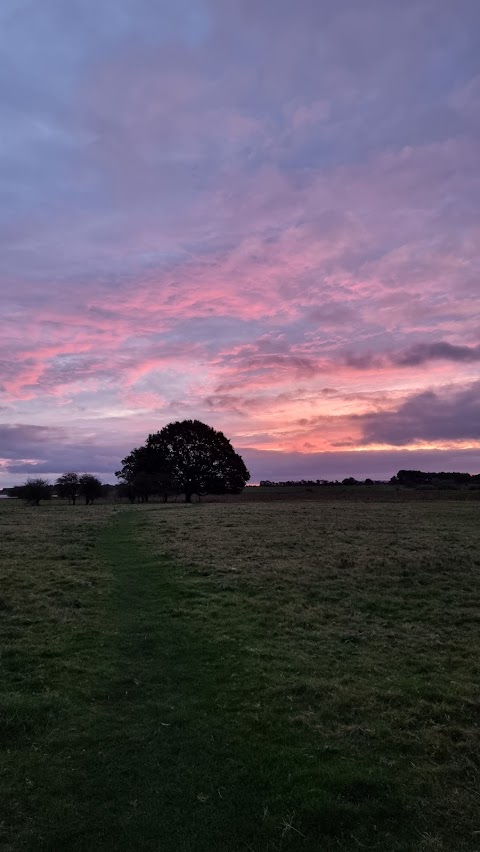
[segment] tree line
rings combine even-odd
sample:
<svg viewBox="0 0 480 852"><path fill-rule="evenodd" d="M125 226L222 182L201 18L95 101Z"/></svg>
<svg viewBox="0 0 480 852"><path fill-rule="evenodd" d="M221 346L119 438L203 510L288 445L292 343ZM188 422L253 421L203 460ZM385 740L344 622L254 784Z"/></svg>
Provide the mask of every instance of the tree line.
<svg viewBox="0 0 480 852"><path fill-rule="evenodd" d="M67 472L59 477L54 484L41 477L29 477L22 486L15 486L9 489L9 496L23 498L28 505L39 505L41 500L49 500L55 495L63 499L68 499L69 503L75 505L78 498L83 498L86 505L92 505L97 498L104 496L106 490L110 490L111 486L106 486L95 476L91 474L79 474L75 472Z"/></svg>
<svg viewBox="0 0 480 852"><path fill-rule="evenodd" d="M309 480L305 479L297 480L286 480L282 481L260 480L260 487L290 487L334 486L373 485L384 485L384 481L379 480L375 481L370 478L363 480L358 480L353 477L347 477L340 481L323 479Z"/></svg>
<svg viewBox="0 0 480 852"><path fill-rule="evenodd" d="M260 480L260 486L272 488L284 487L315 486L373 486L390 484L408 487L422 487L431 486L432 488L474 486L480 485L480 474L473 474L457 472L426 472L418 470L401 470L388 481L384 480L373 480L369 478L358 480L353 477L348 477L341 480L331 480L323 479L309 480L305 479L277 481L265 480Z"/></svg>
<svg viewBox="0 0 480 852"><path fill-rule="evenodd" d="M116 473L119 482L118 486L105 485L93 474L81 474L71 471L60 475L54 484L40 477L30 478L22 485L9 489L10 496L20 497L32 505L38 505L41 500L49 500L54 494L74 505L78 499L84 499L86 505L92 505L96 499L107 496L114 490L119 497L146 502L155 495L167 503L169 497L183 495L186 502L191 502L193 495L222 494L239 494L251 477L240 455L235 452L230 442L223 433L197 420L185 420L170 423L158 432L149 434L143 446L133 448L121 462L122 466ZM480 474L474 475L456 472L425 472L418 470L401 470L389 480L391 485L421 488L430 487L442 488L470 486L475 488L480 486ZM368 478L362 481L349 477L340 482L321 479L280 481L262 480L259 485L266 487L341 485L348 486L386 484Z"/></svg>
<svg viewBox="0 0 480 852"><path fill-rule="evenodd" d="M480 474L473 474L461 472L428 472L413 469L409 470L399 470L397 474L390 480L392 484L399 484L408 487L428 486L427 485L439 487L443 485L452 485L459 486L473 484L471 485L480 484Z"/></svg>
<svg viewBox="0 0 480 852"><path fill-rule="evenodd" d="M118 493L133 502L137 499L146 503L151 496L158 496L166 502L170 496L183 494L186 502L191 502L193 495L240 493L251 476L240 455L235 452L230 442L223 433L197 420L185 420L170 423L158 432L150 434L142 446L134 448L121 462L122 468L115 473L119 480ZM112 486L104 486L95 475L67 472L58 477L54 485L40 477L30 478L21 486L8 489L11 496L21 497L30 505L39 505L41 500L49 500L54 494L74 505L79 497L84 498L86 505L93 504L97 498L104 496L105 490L111 491Z"/></svg>

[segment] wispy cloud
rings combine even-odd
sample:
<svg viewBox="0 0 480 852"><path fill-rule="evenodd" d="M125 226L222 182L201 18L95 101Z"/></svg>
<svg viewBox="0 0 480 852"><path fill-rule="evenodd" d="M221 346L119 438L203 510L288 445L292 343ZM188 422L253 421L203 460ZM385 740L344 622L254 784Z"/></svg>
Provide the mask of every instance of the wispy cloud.
<svg viewBox="0 0 480 852"><path fill-rule="evenodd" d="M224 429L240 445L289 452L364 446L366 440L392 446L423 440L475 445L475 431L448 410L452 387L475 387L479 364L480 266L478 159L480 152L478 33L480 8L474 0L406 0L402 3L302 0L297 8L285 0L262 1L105 0L100 6L87 0L66 17L60 0L27 6L20 0L12 0L2 9L0 115L2 130L0 238L0 411L3 425L65 430L64 464L75 457L75 441L108 448L121 432L128 444L176 416L199 416ZM26 459L41 457L34 447L59 440L47 430L26 446L21 431L12 436ZM454 399L474 425L476 408L465 389ZM423 405L436 413L430 420L416 412Z"/></svg>

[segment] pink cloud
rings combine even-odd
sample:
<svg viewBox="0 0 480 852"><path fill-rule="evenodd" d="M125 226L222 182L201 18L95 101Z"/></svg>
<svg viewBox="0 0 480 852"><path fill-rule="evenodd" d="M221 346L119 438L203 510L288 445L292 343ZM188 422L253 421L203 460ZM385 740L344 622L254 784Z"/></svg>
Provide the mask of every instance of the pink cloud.
<svg viewBox="0 0 480 852"><path fill-rule="evenodd" d="M49 109L38 123L50 141L43 148L36 134L32 144L33 165L15 160L19 143L9 151L18 200L2 233L1 404L14 421L45 424L76 418L90 434L107 434L114 424L136 438L146 422L178 416L203 416L250 445L312 452L336 445L362 447L367 422L394 438L394 417L424 392L444 397L450 384L467 386L477 378L480 252L478 221L478 78L472 78L460 14L450 20L445 2L431 20L429 4L408 2L397 9L373 0L359 11L358 4L306 3L301 16L287 3L211 2L204 34L155 42L156 26L149 35L115 38L85 55L80 70L62 79L68 90L66 118ZM430 69L438 65L430 29L451 52L452 81L441 90Z"/></svg>

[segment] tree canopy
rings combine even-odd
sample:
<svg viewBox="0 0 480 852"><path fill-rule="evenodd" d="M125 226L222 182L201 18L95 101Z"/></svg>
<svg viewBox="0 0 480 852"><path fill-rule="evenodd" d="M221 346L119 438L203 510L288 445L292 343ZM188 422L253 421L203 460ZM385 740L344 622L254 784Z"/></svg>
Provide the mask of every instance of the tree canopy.
<svg viewBox="0 0 480 852"><path fill-rule="evenodd" d="M52 488L48 480L38 477L36 478L28 478L22 488L22 495L26 502L31 505L39 505L40 500L51 500Z"/></svg>
<svg viewBox="0 0 480 852"><path fill-rule="evenodd" d="M428 472L412 469L405 470L401 469L391 481L396 482L402 485L411 486L430 484L438 484L442 482L450 482L459 485L463 485L480 480L480 475L473 475L463 472Z"/></svg>
<svg viewBox="0 0 480 852"><path fill-rule="evenodd" d="M98 478L91 474L83 474L79 479L79 488L80 492L85 498L85 505L93 504L94 500L102 496L102 483Z"/></svg>
<svg viewBox="0 0 480 852"><path fill-rule="evenodd" d="M55 488L58 496L63 499L67 498L69 502L75 505L80 489L79 475L75 472L67 472L56 479Z"/></svg>
<svg viewBox="0 0 480 852"><path fill-rule="evenodd" d="M173 490L172 475L167 469L167 464L159 448L144 446L133 449L127 457L122 460L122 469L116 472L116 476L121 480L124 487L125 495L133 502L137 496L143 502L147 502L151 495L158 494L162 496L165 502Z"/></svg>
<svg viewBox="0 0 480 852"><path fill-rule="evenodd" d="M174 490L185 495L185 502L191 502L192 495L239 493L244 487L250 476L241 456L235 452L230 442L223 433L197 420L184 420L170 423L158 432L149 435L144 446L134 449L122 462L123 468L115 474L141 496L142 488L146 500L149 493L160 493L167 499L169 491Z"/></svg>

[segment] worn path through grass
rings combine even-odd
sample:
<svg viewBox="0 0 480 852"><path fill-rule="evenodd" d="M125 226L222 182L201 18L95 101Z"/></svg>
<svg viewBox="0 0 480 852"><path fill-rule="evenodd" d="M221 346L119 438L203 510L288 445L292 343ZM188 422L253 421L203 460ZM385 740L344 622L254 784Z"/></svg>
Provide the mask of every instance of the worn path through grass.
<svg viewBox="0 0 480 852"><path fill-rule="evenodd" d="M142 546L140 535L148 532L149 525L163 521L144 511L123 515L105 530L101 538L101 555L111 562L117 579L112 612L115 626L118 679L105 697L107 738L112 746L107 762L116 779L111 825L101 827L105 847L122 849L195 850L247 850L252 839L258 849L290 849L282 822L274 825L265 804L259 768L250 742L238 734L236 719L227 717L236 708L224 706L229 682L235 675L213 645L180 615L190 593L178 583L176 568Z"/></svg>
<svg viewBox="0 0 480 852"><path fill-rule="evenodd" d="M228 620L217 629L214 614L210 620L207 588L203 613L197 618L191 605L201 606L202 592L184 579L181 567L147 550L141 541L150 540L151 525L168 528L168 515L157 510L122 514L101 536L101 555L113 564L117 584L113 610L119 678L104 697L103 763L110 777L97 776L93 784L112 793L111 823L103 824L100 832L108 849L115 840L118 848L234 852L241 850L310 850L352 848L354 828L364 835L382 828L384 841L394 830L398 838L398 804L394 787L373 764L356 766L344 756L318 765L317 743L305 733L276 715L276 708L263 705L261 672L241 658L236 622L248 615L248 600L232 602L232 636L228 632ZM262 637L262 626L248 625L249 641Z"/></svg>
<svg viewBox="0 0 480 852"><path fill-rule="evenodd" d="M155 536L168 539L169 513L158 507L107 511L103 517L58 507L57 515L31 514L27 520L53 524L46 534L52 537L57 529L66 540L64 553L52 547L45 560L11 572L13 611L4 635L11 648L3 668L2 716L7 720L0 772L0 789L4 803L0 820L0 848L7 850L157 850L163 852L281 852L356 848L358 835L397 837L390 847L401 849L395 787L372 762L328 754L324 761L322 748L305 728L291 724L274 701L265 700L263 666L252 665L245 648L268 641L261 619L251 619L250 597L232 595L191 581L187 570L157 549ZM97 542L92 564L76 556ZM62 593L62 609L49 613L45 601L57 601ZM22 593L15 599L15 584Z"/></svg>
<svg viewBox="0 0 480 852"><path fill-rule="evenodd" d="M1 704L2 722L0 844L1 850L158 850L162 852L221 852L317 849L317 837L323 836L322 849L339 848L336 842L351 824L352 806L338 801L338 784L350 783L349 769L327 767L319 784L316 770L311 775L308 738L287 728L274 709L261 706L261 673L243 661L234 627L208 617L210 591L193 588L179 565L158 554L151 535L167 529L166 516L160 507L116 512L108 507L103 515L61 507L24 515L18 506L3 537L11 542L12 569L5 585ZM363 820L367 828L380 813L377 800L364 808ZM244 620L248 600L232 611L233 623ZM17 533L25 544L24 563L16 562ZM39 550L32 554L30 540L36 538L31 524L38 523ZM255 642L255 628L249 627L249 638Z"/></svg>

